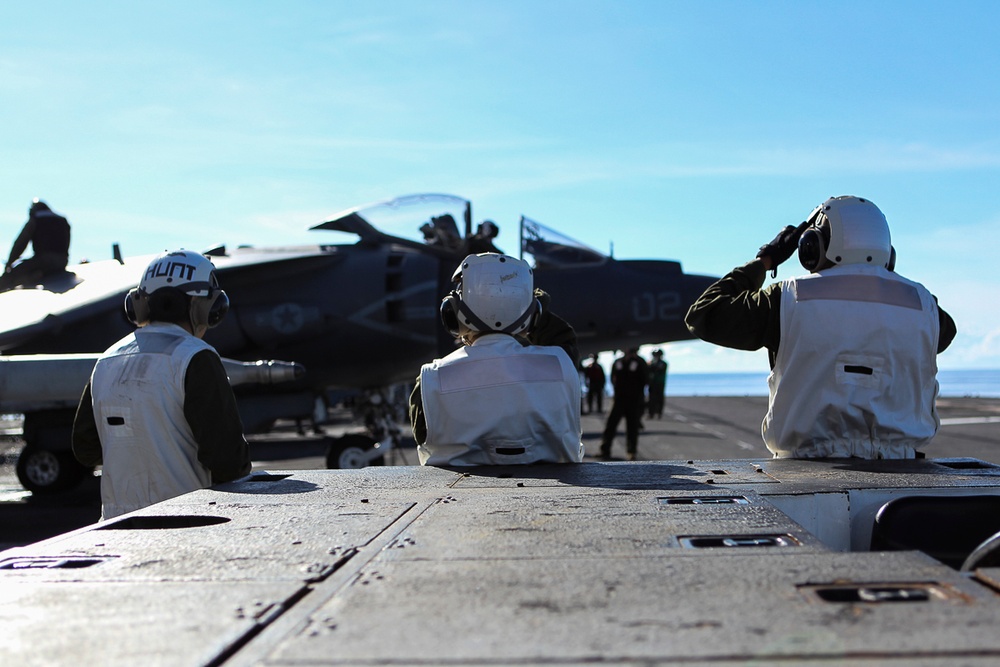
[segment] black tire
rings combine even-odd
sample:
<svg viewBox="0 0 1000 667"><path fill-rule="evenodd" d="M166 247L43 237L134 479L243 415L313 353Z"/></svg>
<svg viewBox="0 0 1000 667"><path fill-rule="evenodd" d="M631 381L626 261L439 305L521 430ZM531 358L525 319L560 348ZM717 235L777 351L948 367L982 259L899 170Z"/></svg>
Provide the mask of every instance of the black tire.
<svg viewBox="0 0 1000 667"><path fill-rule="evenodd" d="M331 441L328 447L326 458L326 465L328 469L354 469L366 467L370 465L384 465L384 456L380 456L370 461L366 460L366 454L377 442L371 437L361 434L348 434Z"/></svg>
<svg viewBox="0 0 1000 667"><path fill-rule="evenodd" d="M54 451L37 446L28 445L22 451L17 461L16 470L19 481L25 489L40 495L58 493L76 486L91 470L77 462L71 452Z"/></svg>

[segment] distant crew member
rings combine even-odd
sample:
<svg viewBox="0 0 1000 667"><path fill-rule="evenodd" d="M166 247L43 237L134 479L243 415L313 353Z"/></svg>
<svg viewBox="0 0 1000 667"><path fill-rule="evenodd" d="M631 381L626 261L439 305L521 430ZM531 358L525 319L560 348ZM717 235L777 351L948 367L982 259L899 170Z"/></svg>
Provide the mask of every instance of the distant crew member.
<svg viewBox="0 0 1000 667"><path fill-rule="evenodd" d="M442 320L448 331L465 345L448 355L423 366L410 399L410 418L421 464L454 466L524 464L539 462L578 462L583 459L580 420L581 391L578 372L575 334L569 325L548 310L549 295L534 289L531 267L525 261L493 252L467 256L453 274L454 289L441 303Z"/></svg>
<svg viewBox="0 0 1000 667"><path fill-rule="evenodd" d="M457 252L461 250L463 241L456 222L453 216L448 213L430 218L430 222L423 224L420 229L425 242L430 245L436 245Z"/></svg>
<svg viewBox="0 0 1000 667"><path fill-rule="evenodd" d="M30 207L28 220L15 240L6 263L4 272L0 279L0 292L19 286L36 284L48 275L64 271L67 265L70 242L70 225L65 217L52 211L45 202L35 199ZM33 256L18 262L30 242L32 246Z"/></svg>
<svg viewBox="0 0 1000 667"><path fill-rule="evenodd" d="M587 412L592 414L595 410L595 404L597 413L603 413L603 399L605 394L607 377L603 367L599 364L597 353L592 353L589 358L589 363L584 369L587 391L586 401L587 405Z"/></svg>
<svg viewBox="0 0 1000 667"><path fill-rule="evenodd" d="M466 254L497 253L503 252L494 245L494 239L498 236L499 230L497 225L488 219L478 224L476 233L466 239Z"/></svg>
<svg viewBox="0 0 1000 667"><path fill-rule="evenodd" d="M658 348L652 351L653 360L649 364L648 412L650 418L661 419L664 407L665 391L668 369L668 364L663 358L663 350Z"/></svg>
<svg viewBox="0 0 1000 667"><path fill-rule="evenodd" d="M955 323L923 286L894 273L895 256L885 216L873 202L850 195L825 200L799 227L786 226L773 241L761 247L755 260L735 269L707 289L685 315L690 332L707 341L736 349L755 350L766 346L771 364L769 407L762 425L763 440L775 457L893 459L918 457L918 448L928 443L940 427L935 405L938 390L936 355L946 349L956 334ZM761 290L767 270L773 271L795 252L809 275L783 280Z"/></svg>
<svg viewBox="0 0 1000 667"><path fill-rule="evenodd" d="M220 322L230 307L227 295L219 287L211 260L197 253L184 250L162 254L151 262L137 287L126 296L126 314L140 328L109 348L98 360L80 402L73 429L73 448L76 458L86 466L101 465L102 519L108 519L191 491L244 476L252 470L235 398L217 350L202 340L207 330Z"/></svg>
<svg viewBox="0 0 1000 667"><path fill-rule="evenodd" d="M623 356L614 361L611 371L611 381L614 392L613 401L602 436L599 458L603 460L610 460L613 442L620 422L623 417L626 421L626 460L636 461L639 433L642 428L641 421L646 399L645 392L648 381L648 364L639 356L637 347L630 347Z"/></svg>

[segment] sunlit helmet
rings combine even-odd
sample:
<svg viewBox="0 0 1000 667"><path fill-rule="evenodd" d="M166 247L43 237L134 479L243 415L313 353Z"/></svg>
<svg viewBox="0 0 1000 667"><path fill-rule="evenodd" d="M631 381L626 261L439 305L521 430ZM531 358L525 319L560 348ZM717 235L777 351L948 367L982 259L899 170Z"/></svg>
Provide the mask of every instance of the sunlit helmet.
<svg viewBox="0 0 1000 667"><path fill-rule="evenodd" d="M802 266L811 272L837 265L858 264L886 267L890 264L892 254L891 237L885 216L875 204L868 200L853 196L840 196L828 199L811 213L808 219L809 226L799 239L798 254Z"/></svg>
<svg viewBox="0 0 1000 667"><path fill-rule="evenodd" d="M196 252L185 250L162 253L153 259L147 267L137 288L132 289L126 298L126 311L130 319L141 326L151 319L157 319L157 304L162 304L165 310L175 311L180 307L176 304L178 296L183 295L191 325L196 331L200 328L210 328L219 324L229 309L229 298L219 286L214 266L208 258Z"/></svg>
<svg viewBox="0 0 1000 667"><path fill-rule="evenodd" d="M452 278L455 288L442 303L442 319L449 330L456 336L464 331L485 332L491 331L514 334L524 331L530 327L539 307L534 295L532 271L527 262L495 252L467 256L456 270Z"/></svg>
<svg viewBox="0 0 1000 667"><path fill-rule="evenodd" d="M218 287L214 266L208 258L196 252L185 250L162 253L151 261L141 279L138 288L150 295L163 287L171 287L191 296L208 296L212 290Z"/></svg>

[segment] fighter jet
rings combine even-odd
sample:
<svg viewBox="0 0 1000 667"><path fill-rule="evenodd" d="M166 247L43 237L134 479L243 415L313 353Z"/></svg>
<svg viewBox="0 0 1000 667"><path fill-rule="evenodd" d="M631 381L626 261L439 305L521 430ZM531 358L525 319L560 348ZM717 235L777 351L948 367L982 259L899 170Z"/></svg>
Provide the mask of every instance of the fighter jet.
<svg viewBox="0 0 1000 667"><path fill-rule="evenodd" d="M283 247L214 247L204 251L212 259L232 305L228 316L205 337L225 358L240 361L275 359L296 362L307 369L303 378L275 386L250 385L236 389L247 433L264 431L280 418L309 418L330 389L372 389L412 381L425 361L447 354L456 345L439 321L439 303L452 287L451 274L466 253L482 247L472 225L472 203L458 196L412 195L344 211L313 227L317 234L349 235L345 242ZM552 309L576 328L581 354L691 338L682 321L686 309L715 278L684 274L677 261L617 260L574 241L528 218L521 218L521 252L534 258L535 285L552 295ZM67 267L66 273L49 277L35 289L17 289L0 294L0 354L7 356L101 352L132 329L122 306L127 291L136 285L151 256L124 258L117 250L115 259ZM59 436L41 438L49 449L65 435L69 407L60 416L48 411L42 419L25 410L26 419L37 424L62 424ZM0 397L0 410L17 392L9 386ZM364 456L353 459L362 465L371 459Z"/></svg>

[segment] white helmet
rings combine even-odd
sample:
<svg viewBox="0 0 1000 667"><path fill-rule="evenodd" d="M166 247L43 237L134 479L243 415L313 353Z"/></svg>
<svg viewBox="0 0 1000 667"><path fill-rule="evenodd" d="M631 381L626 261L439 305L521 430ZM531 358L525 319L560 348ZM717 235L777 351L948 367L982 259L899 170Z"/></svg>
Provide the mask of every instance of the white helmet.
<svg viewBox="0 0 1000 667"><path fill-rule="evenodd" d="M532 270L526 261L496 253L483 253L466 256L453 275L452 280L456 285L452 292L442 301L441 308L442 321L453 335L459 335L465 331L482 332L492 331L512 334L516 334L529 329L540 307L534 296Z"/></svg>
<svg viewBox="0 0 1000 667"><path fill-rule="evenodd" d="M890 232L885 216L875 204L868 200L853 196L831 197L813 211L808 219L809 226L799 240L798 255L803 267L810 271L816 271L836 265L859 264L887 267L891 264L892 250Z"/></svg>
<svg viewBox="0 0 1000 667"><path fill-rule="evenodd" d="M189 317L193 329L206 329L217 325L229 310L228 296L219 287L214 265L208 258L199 253L185 250L162 253L152 260L143 275L138 286L127 294L125 306L129 319L141 326L149 322L151 317L156 317L156 303L151 306L150 297L163 290L190 296Z"/></svg>
<svg viewBox="0 0 1000 667"><path fill-rule="evenodd" d="M137 288L150 294L163 287L175 288L191 296L207 297L218 284L214 274L215 267L207 257L192 251L181 250L166 252L151 260Z"/></svg>

